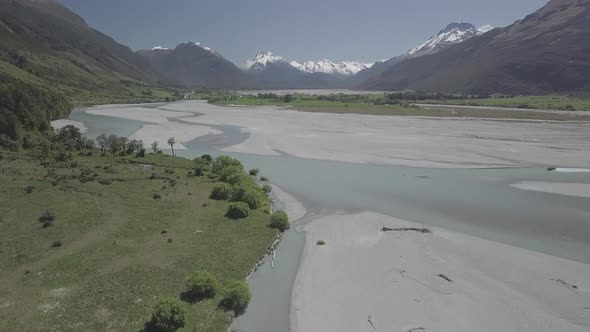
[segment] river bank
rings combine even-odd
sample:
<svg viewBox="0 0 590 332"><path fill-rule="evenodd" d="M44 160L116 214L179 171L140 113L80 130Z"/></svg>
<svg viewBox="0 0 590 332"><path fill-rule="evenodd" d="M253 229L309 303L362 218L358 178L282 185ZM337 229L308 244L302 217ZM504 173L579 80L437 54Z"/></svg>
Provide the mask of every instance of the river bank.
<svg viewBox="0 0 590 332"><path fill-rule="evenodd" d="M383 227L394 228L425 227L408 221L368 212L357 214L337 214L321 218L305 226L307 239L301 265L293 291L291 326L292 332L307 331L545 331L587 331L590 324L590 266L584 264L436 228L429 228L430 234L410 230L383 232ZM326 245L317 245L317 241L324 241Z"/></svg>

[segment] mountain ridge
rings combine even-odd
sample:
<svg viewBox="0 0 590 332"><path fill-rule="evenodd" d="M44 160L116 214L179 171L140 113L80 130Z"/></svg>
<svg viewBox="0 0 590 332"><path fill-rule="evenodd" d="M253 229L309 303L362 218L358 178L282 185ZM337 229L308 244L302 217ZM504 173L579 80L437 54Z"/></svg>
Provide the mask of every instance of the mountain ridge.
<svg viewBox="0 0 590 332"><path fill-rule="evenodd" d="M390 68L380 75L358 86L359 89L388 90L416 89L426 91L471 94L492 94L496 93L517 94L538 94L583 91L590 87L590 44L590 0L552 0L540 9L507 27L498 28L436 53L407 60Z"/></svg>

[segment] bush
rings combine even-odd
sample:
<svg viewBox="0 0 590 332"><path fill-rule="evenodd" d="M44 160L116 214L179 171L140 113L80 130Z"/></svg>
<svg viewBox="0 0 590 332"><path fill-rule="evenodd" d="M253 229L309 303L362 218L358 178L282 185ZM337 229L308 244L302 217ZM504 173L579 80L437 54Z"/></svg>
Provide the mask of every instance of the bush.
<svg viewBox="0 0 590 332"><path fill-rule="evenodd" d="M200 157L200 158L208 163L211 163L213 160L212 156L208 154L205 154Z"/></svg>
<svg viewBox="0 0 590 332"><path fill-rule="evenodd" d="M204 175L204 171L202 167L200 166L199 166L195 168L194 173L195 176L199 177Z"/></svg>
<svg viewBox="0 0 590 332"><path fill-rule="evenodd" d="M237 202L243 202L247 204L250 209L256 209L261 206L262 197L262 193L259 187L252 183L249 184L243 183L238 185L237 185L232 188L232 201Z"/></svg>
<svg viewBox="0 0 590 332"><path fill-rule="evenodd" d="M153 199L161 199L161 195L159 193L155 193L153 196Z"/></svg>
<svg viewBox="0 0 590 332"><path fill-rule="evenodd" d="M564 110L570 111L574 111L576 110L574 106L570 104L567 104L564 108Z"/></svg>
<svg viewBox="0 0 590 332"><path fill-rule="evenodd" d="M231 192L231 188L229 184L223 183L218 183L216 184L215 184L210 195L211 200L212 199L219 200L226 200L230 198Z"/></svg>
<svg viewBox="0 0 590 332"><path fill-rule="evenodd" d="M46 228L52 226L54 221L55 221L55 216L53 212L49 210L45 210L38 219L38 221L42 223L43 227Z"/></svg>
<svg viewBox="0 0 590 332"><path fill-rule="evenodd" d="M288 216L286 212L281 210L278 210L271 215L270 222L270 226L273 228L277 229L282 232L289 229L290 227Z"/></svg>
<svg viewBox="0 0 590 332"><path fill-rule="evenodd" d="M101 185L111 185L112 183L113 182L109 179L102 179L98 181Z"/></svg>
<svg viewBox="0 0 590 332"><path fill-rule="evenodd" d="M228 311L233 310L236 316L244 312L251 298L251 294L247 284L243 281L232 281L225 287L223 299L220 304L221 307Z"/></svg>
<svg viewBox="0 0 590 332"><path fill-rule="evenodd" d="M226 216L232 219L239 219L248 217L249 213L249 208L247 204L242 202L236 202L238 203L234 203L230 204L226 213Z"/></svg>
<svg viewBox="0 0 590 332"><path fill-rule="evenodd" d="M266 182L270 180L268 178L263 176L264 177L260 177L260 181Z"/></svg>
<svg viewBox="0 0 590 332"><path fill-rule="evenodd" d="M25 192L28 194L32 193L35 189L35 187L30 185L25 188Z"/></svg>
<svg viewBox="0 0 590 332"><path fill-rule="evenodd" d="M219 175L222 170L229 167L234 166L240 169L240 171L243 171L243 166L239 160L232 158L228 156L218 156L213 162L213 171L214 173Z"/></svg>
<svg viewBox="0 0 590 332"><path fill-rule="evenodd" d="M185 293L186 296L189 300L196 301L215 297L219 289L219 283L215 277L211 274L205 271L195 271L189 275L185 283L187 289Z"/></svg>
<svg viewBox="0 0 590 332"><path fill-rule="evenodd" d="M248 176L244 173L234 173L227 178L226 182L230 184L231 185L236 185L240 183L245 182L249 180Z"/></svg>
<svg viewBox="0 0 590 332"><path fill-rule="evenodd" d="M259 172L259 169L251 169L249 172L250 175L253 176L257 176Z"/></svg>
<svg viewBox="0 0 590 332"><path fill-rule="evenodd" d="M176 299L170 298L160 300L156 305L152 314L151 321L151 325L156 329L162 331L174 331L185 326L186 307L184 303Z"/></svg>
<svg viewBox="0 0 590 332"><path fill-rule="evenodd" d="M229 182L230 178L236 175L242 175L243 173L243 169L238 166L228 166L217 173L219 177L219 180L223 182Z"/></svg>
<svg viewBox="0 0 590 332"><path fill-rule="evenodd" d="M318 240L320 241L317 241L316 245L321 246L327 245L326 244L326 242L322 240Z"/></svg>
<svg viewBox="0 0 590 332"><path fill-rule="evenodd" d="M264 184L262 188L263 191L267 194L271 193L272 191L272 187L270 185L266 184Z"/></svg>
<svg viewBox="0 0 590 332"><path fill-rule="evenodd" d="M51 247L55 248L60 247L62 246L62 242L58 240L59 241L53 241Z"/></svg>

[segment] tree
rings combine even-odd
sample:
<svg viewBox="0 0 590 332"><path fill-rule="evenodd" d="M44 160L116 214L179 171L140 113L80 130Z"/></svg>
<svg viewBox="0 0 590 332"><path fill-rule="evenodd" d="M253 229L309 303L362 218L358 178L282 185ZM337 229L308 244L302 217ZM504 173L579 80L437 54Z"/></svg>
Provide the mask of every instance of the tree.
<svg viewBox="0 0 590 332"><path fill-rule="evenodd" d="M291 94L287 94L283 96L283 100L285 103L289 103L293 101L294 100L294 96Z"/></svg>
<svg viewBox="0 0 590 332"><path fill-rule="evenodd" d="M185 295L192 301L198 301L203 299L212 298L216 295L219 289L219 282L213 275L208 272L204 271L195 271L188 276L185 284L187 289Z"/></svg>
<svg viewBox="0 0 590 332"><path fill-rule="evenodd" d="M289 229L290 227L288 216L286 212L281 210L276 210L271 216L270 221L270 225L271 227L279 230L280 232L284 232L284 231Z"/></svg>
<svg viewBox="0 0 590 332"><path fill-rule="evenodd" d="M250 175L253 176L257 176L259 172L259 169L255 168L256 169L251 169L249 172Z"/></svg>
<svg viewBox="0 0 590 332"><path fill-rule="evenodd" d="M225 200L230 198L231 192L231 186L225 183L219 183L215 185L214 184L210 197L211 199L220 200Z"/></svg>
<svg viewBox="0 0 590 332"><path fill-rule="evenodd" d="M66 125L58 130L54 137L54 141L65 146L68 150L79 149L83 148L83 138L79 128L72 125Z"/></svg>
<svg viewBox="0 0 590 332"><path fill-rule="evenodd" d="M102 155L105 155L107 150L109 141L108 142L108 137L103 133L96 138L96 142L98 145L102 153Z"/></svg>
<svg viewBox="0 0 590 332"><path fill-rule="evenodd" d="M230 281L226 287L224 293L223 299L220 304L225 310L233 310L236 316L244 312L251 298L251 294L248 285L243 281Z"/></svg>
<svg viewBox="0 0 590 332"><path fill-rule="evenodd" d="M117 154L119 152L120 142L117 136L113 134L112 134L107 137L108 145L108 146L111 153L113 155Z"/></svg>
<svg viewBox="0 0 590 332"><path fill-rule="evenodd" d="M151 324L155 329L168 332L177 330L185 325L186 308L184 303L177 299L169 298L160 300L156 305L152 314L151 320Z"/></svg>
<svg viewBox="0 0 590 332"><path fill-rule="evenodd" d="M175 137L171 137L168 139L168 143L171 147L173 157L174 155L175 157L174 146L176 142L174 138Z"/></svg>
<svg viewBox="0 0 590 332"><path fill-rule="evenodd" d="M243 202L237 202L229 205L226 215L228 218L235 219L239 219L248 217L249 213L249 209L248 204L247 204Z"/></svg>
<svg viewBox="0 0 590 332"><path fill-rule="evenodd" d="M158 141L154 141L151 145L151 146L153 153L158 153L160 151L158 145Z"/></svg>

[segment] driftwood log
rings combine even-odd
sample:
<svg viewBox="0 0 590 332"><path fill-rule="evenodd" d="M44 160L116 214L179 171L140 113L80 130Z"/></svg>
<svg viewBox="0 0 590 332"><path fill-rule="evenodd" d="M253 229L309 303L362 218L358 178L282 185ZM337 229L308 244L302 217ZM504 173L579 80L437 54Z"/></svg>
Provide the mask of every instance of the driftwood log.
<svg viewBox="0 0 590 332"><path fill-rule="evenodd" d="M383 227L381 231L384 232L388 232L395 231L399 232L406 231L412 231L421 233L425 234L428 233L432 233L432 231L430 229L426 228L416 228L412 227L408 228L393 228Z"/></svg>

